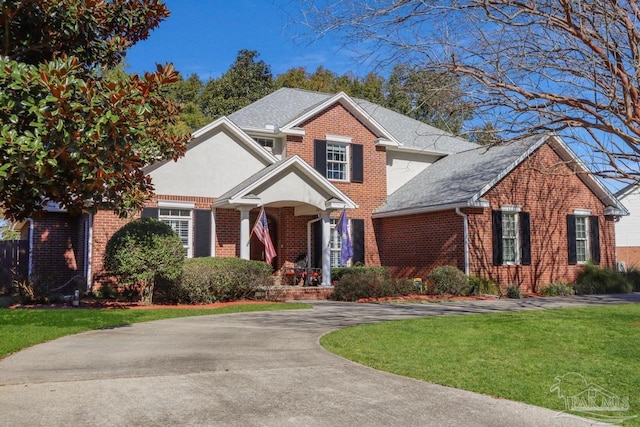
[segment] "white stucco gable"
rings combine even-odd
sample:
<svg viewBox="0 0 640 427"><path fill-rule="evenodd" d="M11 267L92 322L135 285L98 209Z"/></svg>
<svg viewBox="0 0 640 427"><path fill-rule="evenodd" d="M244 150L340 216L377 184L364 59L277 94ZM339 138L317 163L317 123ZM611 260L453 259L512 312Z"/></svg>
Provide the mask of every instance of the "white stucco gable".
<svg viewBox="0 0 640 427"><path fill-rule="evenodd" d="M164 162L151 166L147 170L155 187L156 194L165 194L204 197L218 197L252 175L277 161L275 157L251 138L226 117L218 119L194 133L184 157L175 162Z"/></svg>
<svg viewBox="0 0 640 427"><path fill-rule="evenodd" d="M214 207L234 208L242 206L260 206L281 207L285 206L294 207L296 215L306 215L313 214L330 209L352 209L358 207L353 201L311 167L298 156L295 155L262 170L220 197L214 204Z"/></svg>

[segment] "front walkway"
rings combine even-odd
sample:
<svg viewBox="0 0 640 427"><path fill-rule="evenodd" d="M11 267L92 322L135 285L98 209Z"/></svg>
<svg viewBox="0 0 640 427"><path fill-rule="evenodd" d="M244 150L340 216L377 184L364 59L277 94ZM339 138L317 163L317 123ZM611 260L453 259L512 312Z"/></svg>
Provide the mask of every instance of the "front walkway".
<svg viewBox="0 0 640 427"><path fill-rule="evenodd" d="M633 295L465 302L397 306L313 301L313 310L266 312L171 319L79 334L32 347L0 361L0 425L15 426L95 425L122 426L141 425L300 426L492 426L587 425L583 420L561 417L554 411L427 383L377 371L345 360L328 353L317 344L321 335L334 329L359 323L424 316L636 302L640 302L640 294Z"/></svg>

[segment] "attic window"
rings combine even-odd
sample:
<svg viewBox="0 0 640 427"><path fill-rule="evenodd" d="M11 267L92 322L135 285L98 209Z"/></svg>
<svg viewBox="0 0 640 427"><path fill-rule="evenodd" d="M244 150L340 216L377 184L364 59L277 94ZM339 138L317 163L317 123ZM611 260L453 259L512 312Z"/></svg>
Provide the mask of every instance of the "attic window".
<svg viewBox="0 0 640 427"><path fill-rule="evenodd" d="M253 139L262 146L268 148L273 148L274 146L274 139L270 138L264 138L254 137Z"/></svg>

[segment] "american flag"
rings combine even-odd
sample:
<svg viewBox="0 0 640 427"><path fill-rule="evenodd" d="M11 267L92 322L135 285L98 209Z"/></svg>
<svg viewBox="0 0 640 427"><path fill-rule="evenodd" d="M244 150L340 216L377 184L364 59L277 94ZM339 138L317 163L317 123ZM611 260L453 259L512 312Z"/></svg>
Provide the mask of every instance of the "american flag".
<svg viewBox="0 0 640 427"><path fill-rule="evenodd" d="M269 232L268 223L266 215L263 207L259 216L254 226L252 231L265 246L265 254L266 262L270 264L277 254L272 242Z"/></svg>

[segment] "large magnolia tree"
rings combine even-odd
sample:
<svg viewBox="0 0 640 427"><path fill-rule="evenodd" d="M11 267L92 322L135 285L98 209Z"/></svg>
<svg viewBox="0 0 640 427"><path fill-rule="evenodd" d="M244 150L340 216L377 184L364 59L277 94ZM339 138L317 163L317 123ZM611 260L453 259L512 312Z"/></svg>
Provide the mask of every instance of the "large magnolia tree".
<svg viewBox="0 0 640 427"><path fill-rule="evenodd" d="M513 137L549 131L556 132L565 138L581 144L581 152L600 175L617 178L640 179L640 2L633 0L379 0L310 0L304 2L309 23L315 31L340 33L352 48L358 44L369 59L384 65L401 61L436 70L450 70L463 77L467 98L475 103L477 114L484 113L502 137Z"/></svg>
<svg viewBox="0 0 640 427"><path fill-rule="evenodd" d="M179 78L171 65L159 66L156 72L142 76L111 72L123 59L128 48L148 35L170 13L159 0L2 0L0 4L0 155L0 208L8 219L22 219L40 211L46 202L56 203L72 212L108 206L122 215L139 209L152 192L153 187L143 168L156 161L176 159L185 152L187 135L178 133L173 127L179 112L178 106L164 95L166 86Z"/></svg>

